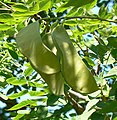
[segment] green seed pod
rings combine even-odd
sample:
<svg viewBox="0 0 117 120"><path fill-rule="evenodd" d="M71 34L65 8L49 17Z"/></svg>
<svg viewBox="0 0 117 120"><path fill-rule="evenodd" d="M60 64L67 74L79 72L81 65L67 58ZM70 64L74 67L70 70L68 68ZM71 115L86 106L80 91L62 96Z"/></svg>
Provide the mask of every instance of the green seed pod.
<svg viewBox="0 0 117 120"><path fill-rule="evenodd" d="M60 71L60 65L58 60L54 53L47 48L43 43L39 32L40 32L39 29L39 23L37 22L33 22L35 23L32 23L23 29L17 34L16 39L17 44L20 50L31 62L36 69L47 74L51 74L56 73Z"/></svg>
<svg viewBox="0 0 117 120"><path fill-rule="evenodd" d="M53 93L56 95L63 95L64 93L64 79L61 73L61 72L56 73L52 74L45 74L41 72L39 72L42 77L48 85L50 89L52 92ZM57 54L57 50L53 42L52 38L51 33L46 33L42 38L43 43L56 55Z"/></svg>
<svg viewBox="0 0 117 120"><path fill-rule="evenodd" d="M48 85L52 93L56 95L64 95L64 78L62 76L61 72L60 72L53 74L47 74L39 72L41 76L45 81Z"/></svg>
<svg viewBox="0 0 117 120"><path fill-rule="evenodd" d="M52 34L52 38L53 38L55 44L58 51L61 51L61 56L60 54L62 61L62 71L61 69L63 76L64 74L64 78L70 87L74 90L78 92L86 94L89 93L93 92L97 90L98 90L97 84L96 83L92 75L80 57L77 53L66 31L61 24L60 26L56 27Z"/></svg>
<svg viewBox="0 0 117 120"><path fill-rule="evenodd" d="M59 61L55 54L52 52L53 50L56 51L56 49L53 45L51 36L50 35L50 34L45 35L42 41L39 31L39 26L38 22L35 22L29 25L19 32L16 38L16 41L19 48L22 53L29 59L31 64L35 70L39 73L48 85L53 94L59 95L63 95L64 93L64 81L60 71L60 66Z"/></svg>
<svg viewBox="0 0 117 120"><path fill-rule="evenodd" d="M56 55L57 54L57 50L53 42L52 38L51 33L46 33L44 36L43 34L42 41L44 44L45 45L49 48L47 49L49 49Z"/></svg>

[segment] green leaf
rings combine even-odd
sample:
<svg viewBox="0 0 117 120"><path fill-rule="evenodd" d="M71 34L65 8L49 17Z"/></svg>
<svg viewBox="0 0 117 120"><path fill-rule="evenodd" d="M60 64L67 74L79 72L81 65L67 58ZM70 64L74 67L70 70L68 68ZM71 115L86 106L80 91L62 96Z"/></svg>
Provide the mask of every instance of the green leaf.
<svg viewBox="0 0 117 120"><path fill-rule="evenodd" d="M39 7L41 11L45 10L46 12L51 6L51 0L44 0L39 3Z"/></svg>
<svg viewBox="0 0 117 120"><path fill-rule="evenodd" d="M13 94L7 97L10 99L15 99L24 95L29 92L27 91L29 90L24 90L23 91L16 93Z"/></svg>
<svg viewBox="0 0 117 120"><path fill-rule="evenodd" d="M1 76L0 77L0 82L4 82L5 81L5 77Z"/></svg>
<svg viewBox="0 0 117 120"><path fill-rule="evenodd" d="M108 43L107 47L108 46L112 48L117 48L117 37L108 37L107 39Z"/></svg>
<svg viewBox="0 0 117 120"><path fill-rule="evenodd" d="M28 105L35 106L37 105L37 102L35 101L29 100L25 100L27 101L23 101L14 106L9 109L8 110L8 111L17 110Z"/></svg>
<svg viewBox="0 0 117 120"><path fill-rule="evenodd" d="M66 25L68 25L73 26L78 24L76 20L67 20L63 23Z"/></svg>
<svg viewBox="0 0 117 120"><path fill-rule="evenodd" d="M117 66L113 67L105 76L104 74L104 77L117 76Z"/></svg>
<svg viewBox="0 0 117 120"><path fill-rule="evenodd" d="M30 66L24 71L24 73L26 77L31 75L34 69Z"/></svg>
<svg viewBox="0 0 117 120"><path fill-rule="evenodd" d="M116 117L112 120L117 120L117 117Z"/></svg>
<svg viewBox="0 0 117 120"><path fill-rule="evenodd" d="M89 99L90 98L94 98L98 96L101 92L101 90L99 90L90 94L88 94Z"/></svg>
<svg viewBox="0 0 117 120"><path fill-rule="evenodd" d="M70 7L71 6L80 7L87 4L91 3L95 0L76 0L78 1L69 0L68 3L63 6L64 7Z"/></svg>
<svg viewBox="0 0 117 120"><path fill-rule="evenodd" d="M113 112L117 110L117 101L108 101L104 103L99 103L99 105L98 106L103 108L100 110L99 109L99 113L102 113L100 114L105 113Z"/></svg>
<svg viewBox="0 0 117 120"><path fill-rule="evenodd" d="M16 77L10 77L12 78L8 78L7 81L6 79L7 83L14 85L25 85L27 82L27 80L23 79L18 80Z"/></svg>
<svg viewBox="0 0 117 120"><path fill-rule="evenodd" d="M103 57L105 58L103 64L105 65L109 65L114 63L115 61L115 60L110 53L111 52L107 52L105 56Z"/></svg>
<svg viewBox="0 0 117 120"><path fill-rule="evenodd" d="M15 28L12 27L6 31L6 35L13 36L14 36L14 35L16 32Z"/></svg>
<svg viewBox="0 0 117 120"><path fill-rule="evenodd" d="M2 24L0 24L0 31L4 31L10 29L12 27L10 25Z"/></svg>
<svg viewBox="0 0 117 120"><path fill-rule="evenodd" d="M13 21L13 17L9 14L7 13L4 13L0 14L0 22L4 22Z"/></svg>
<svg viewBox="0 0 117 120"><path fill-rule="evenodd" d="M95 109L91 109L91 110L87 112L82 112L84 113L78 116L77 118L76 116L77 120L88 120L88 119L96 110Z"/></svg>
<svg viewBox="0 0 117 120"><path fill-rule="evenodd" d="M91 100L87 103L86 108L84 112L88 112L91 108L99 102L99 99L93 99Z"/></svg>
<svg viewBox="0 0 117 120"><path fill-rule="evenodd" d="M100 7L99 13L99 17L104 18L106 17L107 13L107 6L106 8L104 4L103 6Z"/></svg>
<svg viewBox="0 0 117 120"><path fill-rule="evenodd" d="M20 120L20 118L21 118L26 114L18 114L18 116L17 114L15 118L12 119L15 120Z"/></svg>
<svg viewBox="0 0 117 120"><path fill-rule="evenodd" d="M19 3L11 7L15 10L13 11L25 12L28 10L26 6L25 5L20 3L19 5Z"/></svg>
<svg viewBox="0 0 117 120"><path fill-rule="evenodd" d="M117 60L117 49L112 49L111 54L114 59L115 57L116 62Z"/></svg>
<svg viewBox="0 0 117 120"><path fill-rule="evenodd" d="M73 8L69 11L67 15L68 17L73 16L71 17L76 16L83 14L84 10L82 7L78 8L74 8L76 7Z"/></svg>
<svg viewBox="0 0 117 120"><path fill-rule="evenodd" d="M29 114L31 112L28 110L18 110L17 113L20 114Z"/></svg>
<svg viewBox="0 0 117 120"><path fill-rule="evenodd" d="M16 52L10 49L8 49L9 53L13 59L14 59L18 60L18 56Z"/></svg>
<svg viewBox="0 0 117 120"><path fill-rule="evenodd" d="M90 57L85 56L85 60L87 61L90 66L95 66L94 62L89 58Z"/></svg>
<svg viewBox="0 0 117 120"><path fill-rule="evenodd" d="M29 92L30 96L42 96L46 94L44 92L36 91L29 91L28 94Z"/></svg>
<svg viewBox="0 0 117 120"><path fill-rule="evenodd" d="M59 97L53 94L51 96L50 94L47 101L47 105L50 106L54 105L54 104L59 98Z"/></svg>
<svg viewBox="0 0 117 120"><path fill-rule="evenodd" d="M21 19L22 22L22 19L27 19L26 18L37 13L37 11L33 11L21 12L17 11L12 14L14 17L14 18L18 17L17 18ZM22 17L23 17L24 18L22 18Z"/></svg>
<svg viewBox="0 0 117 120"><path fill-rule="evenodd" d="M32 82L28 81L28 85L34 87L43 88L45 86L43 84L35 82Z"/></svg>

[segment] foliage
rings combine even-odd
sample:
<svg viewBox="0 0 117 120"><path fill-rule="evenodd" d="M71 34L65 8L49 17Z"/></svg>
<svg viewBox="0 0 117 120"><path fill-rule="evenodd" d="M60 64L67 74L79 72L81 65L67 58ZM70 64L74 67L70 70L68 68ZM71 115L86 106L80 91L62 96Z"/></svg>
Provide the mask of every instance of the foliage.
<svg viewBox="0 0 117 120"><path fill-rule="evenodd" d="M30 119L31 120L35 119L40 120L54 120L58 119L62 120L66 119L81 120L97 120L95 119L106 120L110 119L117 120L117 24L117 1L90 0L81 0L73 2L70 0L1 0L0 3L0 105L0 119L5 120L11 119L18 120L26 120ZM70 87L66 82L64 87L65 95L59 95L59 96L52 94L48 86L45 81L41 78L40 74L35 71L30 64L29 61L19 50L16 43L16 36L19 31L27 26L32 23L38 21L40 25L40 35L42 36L56 28L57 25L62 24L67 32L74 46L84 62L93 75L100 90L93 93L88 94L81 94L70 89ZM70 75L70 70L68 70L68 71Z"/></svg>

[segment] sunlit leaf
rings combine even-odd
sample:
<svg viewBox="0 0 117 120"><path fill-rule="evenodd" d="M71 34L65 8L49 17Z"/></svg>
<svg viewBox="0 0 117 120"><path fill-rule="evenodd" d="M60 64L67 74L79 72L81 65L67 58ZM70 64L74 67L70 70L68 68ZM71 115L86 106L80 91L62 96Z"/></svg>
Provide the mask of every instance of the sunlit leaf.
<svg viewBox="0 0 117 120"><path fill-rule="evenodd" d="M0 77L0 82L4 82L5 81L5 77L1 76Z"/></svg>
<svg viewBox="0 0 117 120"><path fill-rule="evenodd" d="M29 92L30 96L41 96L45 95L45 93L40 91L29 91L28 94Z"/></svg>
<svg viewBox="0 0 117 120"><path fill-rule="evenodd" d="M0 24L0 31L2 31L10 29L12 27L10 25L2 24Z"/></svg>
<svg viewBox="0 0 117 120"><path fill-rule="evenodd" d="M106 77L115 76L116 75L117 77L117 66L113 67L106 75L103 76Z"/></svg>
<svg viewBox="0 0 117 120"><path fill-rule="evenodd" d="M99 102L99 99L93 99L91 100L87 103L86 108L84 112L88 112L91 108Z"/></svg>
<svg viewBox="0 0 117 120"><path fill-rule="evenodd" d="M64 7L75 6L76 7L80 7L87 4L91 3L95 0L79 0L77 1L69 0L67 4L64 5Z"/></svg>
<svg viewBox="0 0 117 120"><path fill-rule="evenodd" d="M6 13L2 13L1 15L0 13L0 22L5 22L14 20L13 19L13 18L10 14Z"/></svg>
<svg viewBox="0 0 117 120"><path fill-rule="evenodd" d="M41 11L44 10L48 11L47 10L51 7L51 0L44 0L40 2L39 5Z"/></svg>
<svg viewBox="0 0 117 120"><path fill-rule="evenodd" d="M17 113L20 114L29 114L31 112L28 110L18 110Z"/></svg>
<svg viewBox="0 0 117 120"><path fill-rule="evenodd" d="M13 120L18 120L24 116L26 114L19 114L17 115L16 115L15 119L13 116Z"/></svg>
<svg viewBox="0 0 117 120"><path fill-rule="evenodd" d="M42 83L34 82L32 82L28 81L29 86L41 88L45 87L44 86Z"/></svg>
<svg viewBox="0 0 117 120"><path fill-rule="evenodd" d="M76 116L77 120L88 120L88 119L96 110L95 109L91 109L90 111L85 112L77 117Z"/></svg>
<svg viewBox="0 0 117 120"><path fill-rule="evenodd" d="M17 4L11 7L16 11L25 12L28 10L26 6L25 5L20 3L21 4Z"/></svg>
<svg viewBox="0 0 117 120"><path fill-rule="evenodd" d="M27 82L27 80L23 79L19 80L15 77L10 77L12 78L9 78L6 80L8 84L17 85L25 85Z"/></svg>
<svg viewBox="0 0 117 120"><path fill-rule="evenodd" d="M24 71L24 73L26 77L32 74L32 73L34 69L30 66Z"/></svg>
<svg viewBox="0 0 117 120"><path fill-rule="evenodd" d="M117 120L117 117L116 117L112 120Z"/></svg>
<svg viewBox="0 0 117 120"><path fill-rule="evenodd" d="M16 93L13 94L8 96L9 99L15 99L24 95L29 91L27 90L23 90L23 91Z"/></svg>
<svg viewBox="0 0 117 120"><path fill-rule="evenodd" d="M14 106L9 109L8 110L8 111L17 110L28 105L29 105L33 106L34 104L34 106L37 105L36 101L28 100L24 101L23 101L18 104Z"/></svg>

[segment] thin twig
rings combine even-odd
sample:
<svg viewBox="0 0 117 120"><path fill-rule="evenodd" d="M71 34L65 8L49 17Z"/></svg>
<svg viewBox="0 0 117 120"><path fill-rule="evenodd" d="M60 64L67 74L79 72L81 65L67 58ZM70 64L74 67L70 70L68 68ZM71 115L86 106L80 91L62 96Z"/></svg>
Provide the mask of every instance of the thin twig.
<svg viewBox="0 0 117 120"><path fill-rule="evenodd" d="M40 21L43 20L59 20L66 19L64 20L73 19L77 19L77 18L81 19L85 18L83 19L93 19L103 21L110 22L117 23L117 21L105 19L103 18L91 16L75 16L71 17L56 17L50 18L48 17L39 19Z"/></svg>
<svg viewBox="0 0 117 120"><path fill-rule="evenodd" d="M0 3L9 9L11 10L13 9L1 1L0 2Z"/></svg>
<svg viewBox="0 0 117 120"><path fill-rule="evenodd" d="M70 95L70 94L67 93L65 94L69 102L71 103L77 114L82 114L84 112L84 108L73 99Z"/></svg>
<svg viewBox="0 0 117 120"><path fill-rule="evenodd" d="M69 90L69 93L79 98L80 99L87 100L90 99L86 96L84 96L81 94L72 90Z"/></svg>

